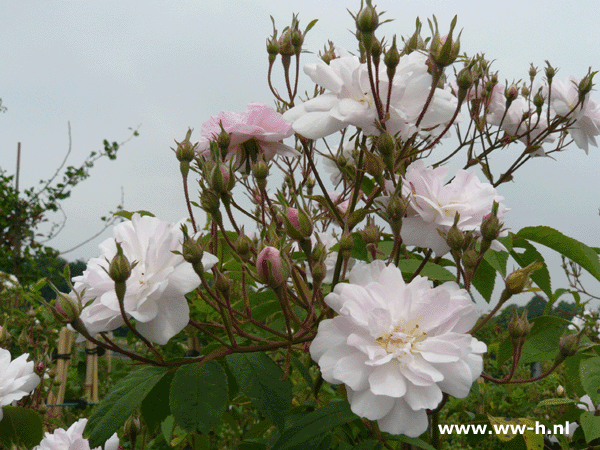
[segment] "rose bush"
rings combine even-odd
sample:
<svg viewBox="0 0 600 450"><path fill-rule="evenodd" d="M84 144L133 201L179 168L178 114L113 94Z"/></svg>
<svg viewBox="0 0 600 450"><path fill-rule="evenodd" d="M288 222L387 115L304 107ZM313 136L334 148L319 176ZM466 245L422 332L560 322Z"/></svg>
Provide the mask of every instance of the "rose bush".
<svg viewBox="0 0 600 450"><path fill-rule="evenodd" d="M455 17L444 37L434 17L429 41L421 39L421 23L400 49L397 39L378 36L380 23L378 10L368 0L354 16L358 49L355 55L332 45L303 68L314 85L313 96L298 100L298 83L305 36L315 21L302 31L294 14L291 25L267 38L268 84L276 100L276 110L263 103L250 103L243 113L222 112L203 123L199 142L191 142L192 129L173 151L179 163L189 220L173 225L145 213L121 212L126 220L114 228L114 237L101 244L101 257L90 260L83 276L73 278L71 295L61 294L50 312L96 345L124 355L137 365L112 388L86 419L46 437L39 445L52 448L52 442L89 448L115 444L114 432L131 448L217 448L262 449L321 448L452 448L454 437L441 437L439 423L458 413L464 423L494 425L533 420L529 417L501 417L493 402L480 401L493 386L503 399L505 386L526 386L561 375L572 398L546 398L537 405L559 420L580 424L573 436L555 436L561 448L585 448L599 443L600 425L595 411L576 408L576 398L597 406L600 354L591 319L569 321L549 314L555 302L568 291L579 301L588 293L575 282L570 289L552 290L548 269L535 245L548 246L600 281L599 251L541 224L510 232L509 204L503 204L502 184L517 180L518 168L565 149L572 143L588 152L600 130L598 106L591 97L595 71L563 84L554 79L556 70L548 63L543 81L530 69L530 83L502 86L485 57L461 55ZM548 297L547 308L535 318L515 314L500 328L494 317L512 296L532 290ZM526 432L526 436L499 436L519 448L542 448L545 437ZM285 97L274 87L273 66L278 59L283 63ZM492 159L489 154L508 148L522 149L513 161ZM112 340L104 333L122 326L127 329L127 345ZM445 163L464 158L464 168L451 173ZM473 305L476 297L491 304L485 315ZM190 178L200 187L197 200L189 193ZM327 160L330 183L325 179L321 159ZM205 226L200 228L195 207L201 209ZM494 289L498 273L504 279L499 291ZM509 257L519 268L507 271ZM182 352L186 336L193 344ZM244 207L240 193L253 205ZM454 128L456 141L447 139ZM471 435L469 445L480 445Z"/></svg>

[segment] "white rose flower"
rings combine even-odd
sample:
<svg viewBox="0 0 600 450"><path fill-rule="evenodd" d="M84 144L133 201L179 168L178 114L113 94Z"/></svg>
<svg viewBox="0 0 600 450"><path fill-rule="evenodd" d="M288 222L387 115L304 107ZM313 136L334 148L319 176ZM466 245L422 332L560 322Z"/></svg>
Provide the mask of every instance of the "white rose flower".
<svg viewBox="0 0 600 450"><path fill-rule="evenodd" d="M42 440L39 445L33 448L33 450L90 450L89 441L82 436L85 427L88 419L82 418L70 426L68 430L61 429L57 429L52 433L46 432ZM119 440L116 433L106 441L103 447L97 447L92 450L117 450L119 446Z"/></svg>
<svg viewBox="0 0 600 450"><path fill-rule="evenodd" d="M341 57L331 60L329 65L321 60L305 66L303 71L316 83L329 91L285 112L282 118L293 123L294 131L310 139L318 139L334 133L350 125L361 128L365 134L380 134L374 124L378 116L370 84L367 65L361 64L358 57L350 55L345 49L337 49ZM426 64L427 56L414 52L401 58L394 77L390 103L389 118L386 122L386 129L393 134L398 133L406 139L417 130L415 124L425 104L431 88L432 80ZM437 88L435 94L419 127L428 128L450 121L457 106L457 100L450 92ZM379 83L380 97L386 102L389 83L387 77L386 70L383 64L380 68Z"/></svg>
<svg viewBox="0 0 600 450"><path fill-rule="evenodd" d="M453 225L456 212L460 213L459 229L466 232L472 230L479 234L482 221L485 216L491 213L493 202L497 201L499 205L497 217L502 223L504 212L509 210L501 202L505 198L498 195L492 184L480 182L474 173L462 170L458 171L450 183L444 184L444 179L448 171L446 167L433 168L424 166L423 161L417 160L407 168L405 178L402 185L403 196L409 198L407 216L403 220L401 236L406 245L431 248L437 256L441 256L451 250L445 240L437 231L447 232ZM491 249L506 251L505 247L494 239ZM499 236L508 236L507 231L503 231Z"/></svg>
<svg viewBox="0 0 600 450"><path fill-rule="evenodd" d="M563 116L567 116L576 122L569 129L569 133L578 147L582 149L588 154L589 144L598 147L595 137L600 135L600 104L591 98L591 92L587 94L582 103L576 109L575 107L579 100L579 93L578 86L580 81L572 76L564 83L556 79L553 80L551 88L551 95L549 98L547 90L543 93L550 101L550 105L553 111L558 115Z"/></svg>
<svg viewBox="0 0 600 450"><path fill-rule="evenodd" d="M418 276L409 284L405 284L399 269L392 265L386 266L381 260L368 264L360 264L349 273L349 283L336 284L335 291L326 296L325 302L340 315L320 322L317 335L310 346L311 357L319 364L324 380L334 384L345 383L352 412L373 421L377 420L382 431L416 437L427 429L428 423L426 410L436 408L442 399L443 391L458 398L466 398L472 384L482 372L483 363L481 354L487 350L486 345L466 333L475 323L479 315L466 292L451 281L432 289L426 278Z"/></svg>
<svg viewBox="0 0 600 450"><path fill-rule="evenodd" d="M80 318L90 334L114 330L124 324L114 287L114 283L105 270L117 251L115 240L121 244L125 255L131 263L138 261L126 283L124 303L125 312L136 320L136 329L149 341L163 345L186 326L189 320L189 308L185 294L193 290L200 284L200 280L190 264L180 255L172 253L173 250L181 251L183 235L179 224L171 224L149 216L141 216L137 213L132 216L132 221L126 221L115 226L113 231L114 239L108 239L99 245L102 252L101 257L91 259L83 275L73 278L75 290L80 293L85 289L83 304L94 298L92 303L83 309ZM219 259L213 255L204 251L202 262L205 270L209 270Z"/></svg>
<svg viewBox="0 0 600 450"><path fill-rule="evenodd" d="M7 350L0 347L0 421L3 417L3 412L2 407L17 401L28 395L37 387L41 380L39 376L34 373L34 365L33 361L27 361L29 354L25 353L11 361L11 353Z"/></svg>

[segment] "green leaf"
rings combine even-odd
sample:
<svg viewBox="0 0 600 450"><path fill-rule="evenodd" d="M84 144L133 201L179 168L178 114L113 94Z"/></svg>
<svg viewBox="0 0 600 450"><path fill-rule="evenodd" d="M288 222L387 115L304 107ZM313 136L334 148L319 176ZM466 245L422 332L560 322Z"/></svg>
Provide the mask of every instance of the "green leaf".
<svg viewBox="0 0 600 450"><path fill-rule="evenodd" d="M576 393L580 397L584 395L585 391L581 383L580 368L581 363L590 357L580 352L568 358L567 358L563 364L565 369L565 375L566 387L568 391Z"/></svg>
<svg viewBox="0 0 600 450"><path fill-rule="evenodd" d="M11 448L11 444L19 444L25 446L25 448L32 448L41 442L43 435L43 429L41 417L34 411L27 408L8 406L3 406L3 418L0 423L0 446L7 448Z"/></svg>
<svg viewBox="0 0 600 450"><path fill-rule="evenodd" d="M598 280L600 280L600 262L597 254L593 249L582 243L572 238L566 236L560 232L552 228L545 226L538 226L534 227L526 227L519 231L517 235L529 240L546 246L552 249L571 260L585 269Z"/></svg>
<svg viewBox="0 0 600 450"><path fill-rule="evenodd" d="M156 431L164 420L170 415L169 396L170 386L175 372L169 372L155 385L146 397L141 404L141 410L142 416L150 432Z"/></svg>
<svg viewBox="0 0 600 450"><path fill-rule="evenodd" d="M581 414L580 418L580 422L585 435L586 440L588 443L595 439L600 438L600 417L593 416L590 412L586 411Z"/></svg>
<svg viewBox="0 0 600 450"><path fill-rule="evenodd" d="M118 216L128 219L126 220L131 220L132 216L136 213L137 213L141 216L146 216L155 217L154 214L148 211L143 210L133 211L128 211L122 210L113 214L114 216Z"/></svg>
<svg viewBox="0 0 600 450"><path fill-rule="evenodd" d="M210 361L204 365L192 364L181 366L176 372L170 387L170 407L176 422L183 429L191 433L197 430L204 434L208 433L220 420L228 401L228 389L226 373L217 361Z"/></svg>
<svg viewBox="0 0 600 450"><path fill-rule="evenodd" d="M306 442L314 437L331 430L335 427L356 419L350 408L348 401L333 401L323 407L306 415L284 431L271 450L282 450L289 449Z"/></svg>
<svg viewBox="0 0 600 450"><path fill-rule="evenodd" d="M506 277L506 268L509 254L505 252L500 251L488 250L484 256L484 260L496 271L502 274L503 277Z"/></svg>
<svg viewBox="0 0 600 450"><path fill-rule="evenodd" d="M316 23L317 23L318 19L314 19L308 24L305 30L304 35L310 31Z"/></svg>
<svg viewBox="0 0 600 450"><path fill-rule="evenodd" d="M292 355L291 359L294 365L298 370L311 389L312 390L314 390L314 382L307 367L302 363L299 359Z"/></svg>
<svg viewBox="0 0 600 450"><path fill-rule="evenodd" d="M480 264L473 278L472 283L477 290L488 303L490 302L492 296L496 275L496 271L484 258Z"/></svg>
<svg viewBox="0 0 600 450"><path fill-rule="evenodd" d="M566 404L577 403L577 401L573 399L565 398L551 398L553 399L548 399L540 401L535 408L551 406L556 406Z"/></svg>
<svg viewBox="0 0 600 450"><path fill-rule="evenodd" d="M175 425L175 421L173 416L169 414L161 424L161 429L164 439L165 437L166 442L170 442L171 441Z"/></svg>
<svg viewBox="0 0 600 450"><path fill-rule="evenodd" d="M585 391L590 397L594 405L600 404L600 357L594 357L581 362L580 367L580 374L581 382Z"/></svg>
<svg viewBox="0 0 600 450"><path fill-rule="evenodd" d="M268 418L274 425L283 430L285 423L285 417L291 406L292 400L292 386L290 380L282 381L283 373L279 366L272 361L265 353L257 352L253 353L238 353L225 356L227 363L236 380L241 391L251 399L256 408Z"/></svg>
<svg viewBox="0 0 600 450"><path fill-rule="evenodd" d="M86 432L89 436L90 448L99 447L121 427L129 416L133 413L154 387L167 373L168 368L149 366L131 373L117 383L100 404L96 406L86 426Z"/></svg>
<svg viewBox="0 0 600 450"><path fill-rule="evenodd" d="M422 270L421 269L420 275L436 281L451 281L456 279L456 276L444 268L436 264L427 262ZM415 259L401 259L398 264L398 267L404 275L411 276L419 267L422 261Z"/></svg>
<svg viewBox="0 0 600 450"><path fill-rule="evenodd" d="M541 316L532 320L533 326L522 349L521 363L525 364L537 361L553 360L556 356L558 352L558 344L565 328L570 322L562 318L553 316Z"/></svg>
<svg viewBox="0 0 600 450"><path fill-rule="evenodd" d="M377 441L378 440L366 440L368 441L364 441L353 447L353 450L380 450L384 447L382 443Z"/></svg>
<svg viewBox="0 0 600 450"><path fill-rule="evenodd" d="M435 450L435 448L428 443L419 438L413 438L403 435L398 435L391 437L395 440L413 445L418 448L424 450Z"/></svg>
<svg viewBox="0 0 600 450"><path fill-rule="evenodd" d="M548 298L552 297L551 285L549 272L546 264L542 256L533 245L532 245L525 239L517 235L513 235L513 248L510 253L517 263L523 268L535 261L544 263L544 267L531 273L531 278L544 292ZM517 253L514 249L519 247L526 250L522 253Z"/></svg>
<svg viewBox="0 0 600 450"><path fill-rule="evenodd" d="M531 321L533 325L531 330L523 347L520 363L525 364L537 361L553 360L558 351L558 344L563 333L564 327L571 322L555 316L541 316ZM500 345L498 353L498 364L500 365L512 356L513 349L510 338L508 336Z"/></svg>

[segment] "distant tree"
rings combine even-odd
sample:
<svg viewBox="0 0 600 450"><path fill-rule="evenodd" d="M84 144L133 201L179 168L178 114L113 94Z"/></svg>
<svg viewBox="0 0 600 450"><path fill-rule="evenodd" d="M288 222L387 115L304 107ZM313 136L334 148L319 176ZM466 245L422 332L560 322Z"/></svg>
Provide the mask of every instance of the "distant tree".
<svg viewBox="0 0 600 450"><path fill-rule="evenodd" d="M122 143L104 141L104 148L100 151L92 151L80 167L70 166L64 167L71 150L70 129L69 125L69 147L63 162L50 179L41 181L38 187L33 187L20 191L18 180L18 172L14 175L8 175L0 166L0 271L15 275L21 283L26 284L36 281L44 276L56 280L62 273L66 261L59 257L59 252L45 243L52 239L63 229L67 216L63 213L63 219L52 223L49 230L43 233L38 229L41 224L49 221L48 214L54 212L62 212L61 201L68 198L76 185L90 176L90 170L98 159L105 157L115 161L119 147L139 133L134 129L131 136ZM105 228L111 225L117 218L111 215L102 218Z"/></svg>

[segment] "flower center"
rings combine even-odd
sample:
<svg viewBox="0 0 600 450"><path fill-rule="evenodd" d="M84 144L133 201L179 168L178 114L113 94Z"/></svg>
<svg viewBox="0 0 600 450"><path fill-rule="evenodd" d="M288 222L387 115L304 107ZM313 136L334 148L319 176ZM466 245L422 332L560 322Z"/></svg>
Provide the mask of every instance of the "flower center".
<svg viewBox="0 0 600 450"><path fill-rule="evenodd" d="M427 333L420 330L418 324L402 324L396 326L392 331L376 339L376 342L380 345L390 354L394 354L394 356L400 358L405 355L413 352L415 344L424 339Z"/></svg>
<svg viewBox="0 0 600 450"><path fill-rule="evenodd" d="M357 100L362 103L367 103L369 106L369 108L375 108L375 104L373 96L371 92L370 91L366 91L364 92L363 93L363 97Z"/></svg>

